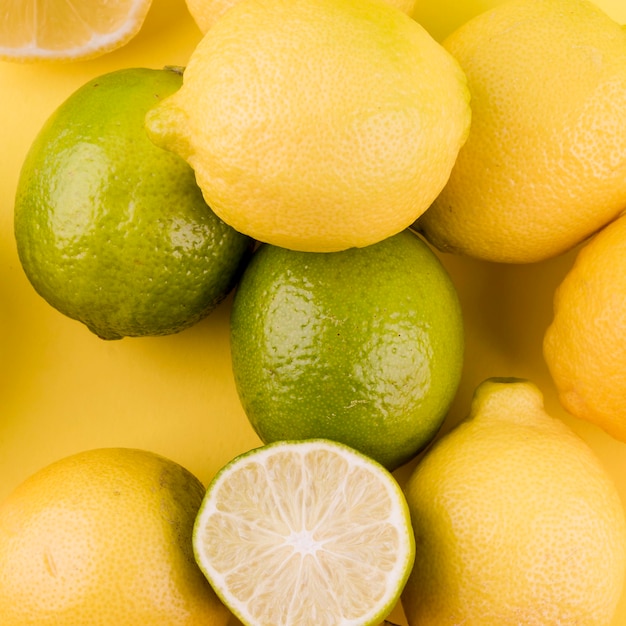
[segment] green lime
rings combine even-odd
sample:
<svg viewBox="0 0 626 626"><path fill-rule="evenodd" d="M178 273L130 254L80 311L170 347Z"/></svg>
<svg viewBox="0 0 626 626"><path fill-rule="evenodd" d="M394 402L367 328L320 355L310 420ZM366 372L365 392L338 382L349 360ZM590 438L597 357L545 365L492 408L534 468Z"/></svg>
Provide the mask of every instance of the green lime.
<svg viewBox="0 0 626 626"><path fill-rule="evenodd" d="M102 338L113 339L129 336L163 335L180 331L204 318L232 289L249 257L252 241L223 223L206 204L190 167L182 159L153 145L144 131L144 117L152 106L181 87L182 77L180 70L133 68L108 73L89 82L72 94L47 120L27 154L18 183L15 206L15 235L20 261L31 284L46 301L65 315L80 321Z"/></svg>
<svg viewBox="0 0 626 626"><path fill-rule="evenodd" d="M234 297L231 324L232 366L241 403L254 429L265 443L290 439L324 438L339 441L365 453L392 470L411 459L430 442L440 428L458 387L462 370L463 342L462 316L457 293L448 273L427 244L409 229L374 245L329 253L298 252L264 244L259 247L243 275Z"/></svg>

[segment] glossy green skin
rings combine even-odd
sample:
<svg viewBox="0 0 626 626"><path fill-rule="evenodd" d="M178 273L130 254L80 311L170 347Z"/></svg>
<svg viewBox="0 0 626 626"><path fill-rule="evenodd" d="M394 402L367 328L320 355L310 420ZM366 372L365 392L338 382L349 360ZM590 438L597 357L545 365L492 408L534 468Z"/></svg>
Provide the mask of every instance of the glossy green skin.
<svg viewBox="0 0 626 626"><path fill-rule="evenodd" d="M67 99L46 122L31 147L22 168L15 202L15 235L21 263L36 291L63 314L82 322L101 338L114 339L126 336L162 335L177 332L204 318L230 292L249 257L252 241L225 224L206 205L191 168L180 158L153 145L144 131L144 114L160 100L176 91L183 82L180 71L132 68L109 73L87 83Z"/></svg>
<svg viewBox="0 0 626 626"><path fill-rule="evenodd" d="M406 231L373 246L333 253L296 252L262 244L244 273L235 295L231 323L231 343L234 375L241 401L251 424L264 442L320 437L336 440L358 449L392 470L414 457L436 435L457 390L462 369L463 347L462 316L456 290L443 266L425 243L414 233Z"/></svg>

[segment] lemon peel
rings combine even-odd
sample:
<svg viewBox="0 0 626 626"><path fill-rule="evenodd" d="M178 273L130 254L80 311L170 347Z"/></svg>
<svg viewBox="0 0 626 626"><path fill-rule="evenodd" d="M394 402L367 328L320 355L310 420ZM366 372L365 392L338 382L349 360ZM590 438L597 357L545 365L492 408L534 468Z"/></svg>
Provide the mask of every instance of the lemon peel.
<svg viewBox="0 0 626 626"><path fill-rule="evenodd" d="M191 164L208 204L227 224L257 240L292 249L327 252L369 245L404 230L429 206L444 185L468 131L471 115L465 78L456 61L420 25L400 11L375 0L242 0L225 13L204 37L189 59L182 88L147 114L146 127L155 144L178 153Z"/></svg>

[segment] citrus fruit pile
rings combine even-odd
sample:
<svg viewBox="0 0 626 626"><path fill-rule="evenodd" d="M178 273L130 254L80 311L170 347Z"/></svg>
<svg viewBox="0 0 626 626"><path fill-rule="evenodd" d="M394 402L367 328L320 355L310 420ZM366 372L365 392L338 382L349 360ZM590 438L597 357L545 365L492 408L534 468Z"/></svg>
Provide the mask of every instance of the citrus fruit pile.
<svg viewBox="0 0 626 626"><path fill-rule="evenodd" d="M0 13L0 81L30 86L33 77L74 86L42 108L14 178L9 218L13 256L6 265L23 285L6 304L27 302L49 321L31 340L46 368L25 368L32 351L26 345L9 373L0 428L0 452L21 434L35 457L0 497L0 614L5 625L97 623L234 626L458 626L621 625L626 617L626 541L622 449L626 442L626 216L626 19L589 0L477 0L440 29L427 16L448 10L406 0L35 0L9 3ZM62 432L50 399L72 360L76 366L73 444L48 452L46 432ZM151 41L149 30L181 18L194 30L173 54L162 29ZM556 264L562 271L545 301L533 284L518 301L519 285ZM21 376L36 390L27 398L10 387ZM506 326L515 327L517 352L503 339ZM522 357L528 345L541 362L529 367ZM615 454L597 454L599 440ZM551 318L537 325L537 310Z"/></svg>

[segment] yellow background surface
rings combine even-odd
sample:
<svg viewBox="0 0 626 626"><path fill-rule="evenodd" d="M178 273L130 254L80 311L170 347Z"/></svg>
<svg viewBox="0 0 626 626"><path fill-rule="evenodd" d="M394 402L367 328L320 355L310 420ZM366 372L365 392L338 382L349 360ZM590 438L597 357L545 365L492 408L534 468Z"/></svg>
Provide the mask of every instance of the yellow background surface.
<svg viewBox="0 0 626 626"><path fill-rule="evenodd" d="M91 78L119 68L185 65L201 34L189 16L183 0L155 0L141 33L124 48L92 61L47 66L0 63L0 334L0 500L33 471L63 456L94 447L127 446L152 450L179 462L207 483L218 469L237 454L260 444L238 402L230 367L228 328L230 298L199 325L174 336L105 342L90 333L84 326L59 314L35 293L20 267L13 236L13 200L21 163L34 137L48 116L76 89ZM458 289L464 311L466 330L465 375L442 434L466 415L475 385L491 375L529 378L542 389L548 411L562 418L597 451L626 503L626 445L612 439L598 429L569 417L561 409L541 354L542 336L551 319L553 292L575 258L575 250L559 258L537 265L505 266L440 255ZM496 2L431 1L418 0L417 18L439 39L474 12ZM626 4L621 0L597 0L619 22L626 23ZM622 600L613 626L626 625L626 598ZM414 463L395 472L402 483ZM391 616L399 624L406 624L399 608Z"/></svg>

